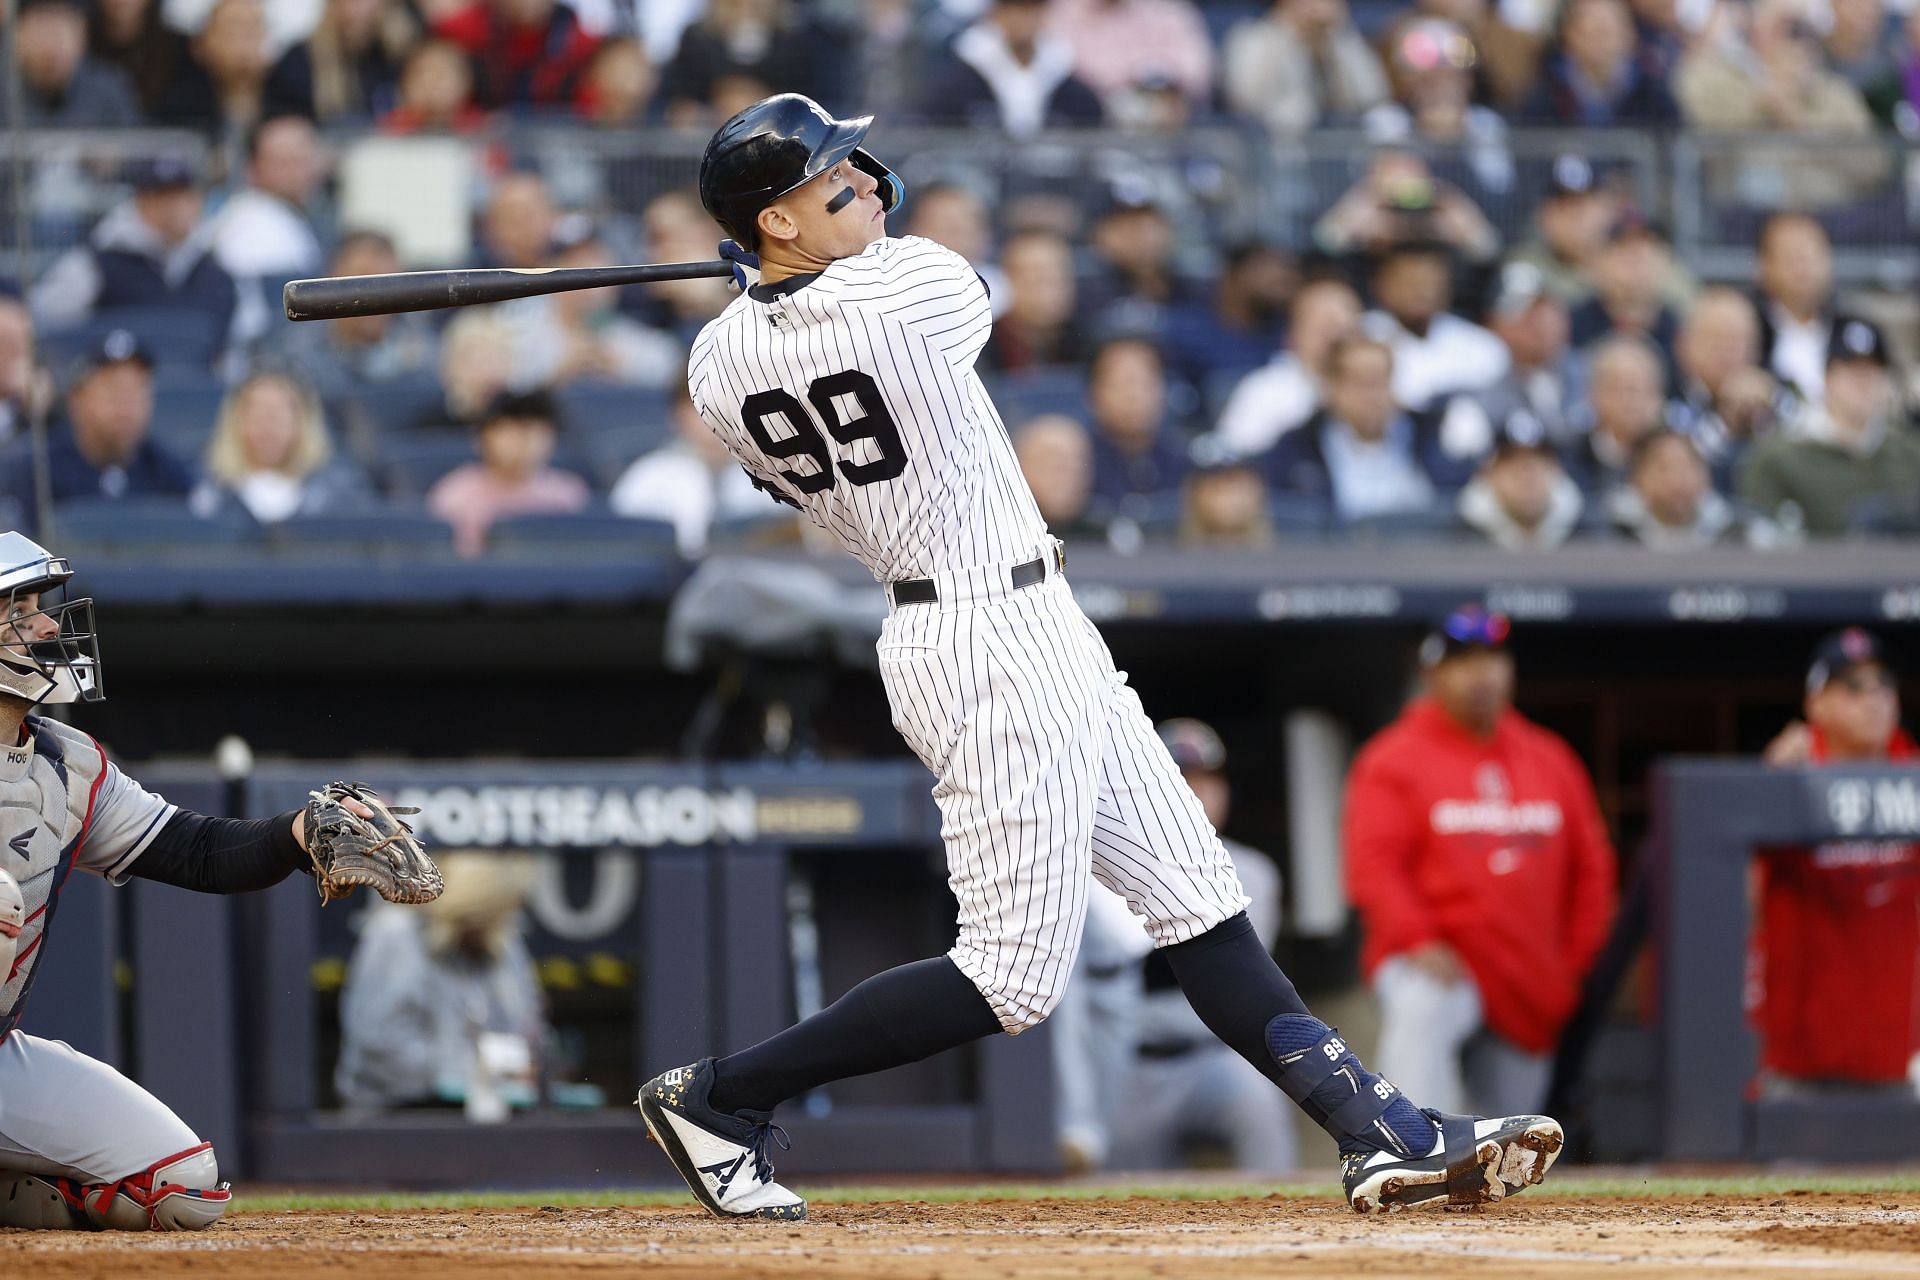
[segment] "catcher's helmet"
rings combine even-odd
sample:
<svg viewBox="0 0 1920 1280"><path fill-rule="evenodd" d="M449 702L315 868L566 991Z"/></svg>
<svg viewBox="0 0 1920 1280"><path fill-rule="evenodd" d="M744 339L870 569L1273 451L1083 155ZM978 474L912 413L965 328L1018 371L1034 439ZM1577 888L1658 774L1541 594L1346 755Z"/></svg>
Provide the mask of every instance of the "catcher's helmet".
<svg viewBox="0 0 1920 1280"><path fill-rule="evenodd" d="M69 562L48 552L21 532L0 532L0 690L36 704L100 700L104 695L91 598L53 601L48 597L62 593L73 572ZM46 639L31 640L26 629L33 619L44 615L58 629ZM35 609L26 610L19 597L30 592L39 596Z"/></svg>
<svg viewBox="0 0 1920 1280"><path fill-rule="evenodd" d="M817 103L803 95L788 93L767 97L731 117L714 135L703 153L698 180L700 198L707 211L736 241L749 248L757 247L756 218L761 209L845 159L878 180L881 205L891 213L904 197L904 183L861 146L874 117L836 120Z"/></svg>

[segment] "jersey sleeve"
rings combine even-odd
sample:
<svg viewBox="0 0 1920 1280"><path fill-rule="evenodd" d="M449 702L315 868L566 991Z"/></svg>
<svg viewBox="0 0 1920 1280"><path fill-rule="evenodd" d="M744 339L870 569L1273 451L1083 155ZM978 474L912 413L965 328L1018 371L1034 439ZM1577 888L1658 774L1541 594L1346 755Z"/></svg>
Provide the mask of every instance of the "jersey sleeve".
<svg viewBox="0 0 1920 1280"><path fill-rule="evenodd" d="M124 883L131 865L153 840L178 808L131 779L115 765L108 763L95 797L86 834L75 863L79 868L100 874L117 884Z"/></svg>
<svg viewBox="0 0 1920 1280"><path fill-rule="evenodd" d="M992 310L987 286L973 266L959 254L934 241L916 236L886 242L886 252L878 258L879 271L869 280L875 303L888 317L927 339L957 369L968 369L976 362L992 331Z"/></svg>

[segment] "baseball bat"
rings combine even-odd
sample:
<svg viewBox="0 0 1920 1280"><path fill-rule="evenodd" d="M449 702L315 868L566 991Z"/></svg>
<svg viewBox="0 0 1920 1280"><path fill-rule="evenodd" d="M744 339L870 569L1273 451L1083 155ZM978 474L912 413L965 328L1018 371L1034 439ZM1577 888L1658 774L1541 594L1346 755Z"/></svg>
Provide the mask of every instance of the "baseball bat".
<svg viewBox="0 0 1920 1280"><path fill-rule="evenodd" d="M418 311L496 302L581 289L729 275L733 268L724 260L598 267L529 269L458 269L292 280L283 287L283 303L289 320L302 321Z"/></svg>

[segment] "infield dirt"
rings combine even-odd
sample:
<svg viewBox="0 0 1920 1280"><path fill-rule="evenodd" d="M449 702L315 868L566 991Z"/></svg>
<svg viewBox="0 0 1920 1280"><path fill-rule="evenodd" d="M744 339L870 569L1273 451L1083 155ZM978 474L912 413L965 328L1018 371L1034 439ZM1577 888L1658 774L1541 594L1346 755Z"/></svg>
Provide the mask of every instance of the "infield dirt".
<svg viewBox="0 0 1920 1280"><path fill-rule="evenodd" d="M220 1277L574 1277L636 1273L661 1280L850 1277L856 1280L1000 1280L1004 1278L1265 1277L1330 1280L1388 1276L1595 1277L1623 1272L1637 1280L1709 1276L1920 1277L1920 1195L1817 1194L1647 1199L1529 1196L1483 1211L1437 1211L1363 1220L1332 1198L1185 1200L1134 1199L817 1204L807 1224L726 1224L689 1207L540 1208L238 1214L205 1234L140 1236L0 1231L0 1264L8 1273L53 1278Z"/></svg>

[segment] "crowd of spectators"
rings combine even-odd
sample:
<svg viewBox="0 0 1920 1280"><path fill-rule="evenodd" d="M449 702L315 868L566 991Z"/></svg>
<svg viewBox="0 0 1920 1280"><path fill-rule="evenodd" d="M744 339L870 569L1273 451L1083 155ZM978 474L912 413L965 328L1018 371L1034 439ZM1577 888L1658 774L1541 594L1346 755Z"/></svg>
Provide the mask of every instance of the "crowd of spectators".
<svg viewBox="0 0 1920 1280"><path fill-rule="evenodd" d="M1087 208L991 199L962 173L919 187L891 229L934 237L970 258L989 282L998 319L981 362L1050 524L1074 542L1258 547L1282 537L1357 531L1543 549L1582 537L1677 549L1727 542L1761 546L1919 525L1920 452L1891 336L1835 284L1829 229L1815 212L1776 212L1758 225L1751 277L1701 285L1620 174L1570 148L1550 165L1521 235L1489 216L1489 200L1516 187L1510 127L1915 133L1920 116L1920 18L1872 0L1764 0L1679 6L1648 0L1566 0L1557 6L1437 0L1349 9L1346 0L1221 4L1153 0L24 0L6 47L29 128L176 126L204 133L214 162L160 150L123 167L124 198L39 274L0 295L0 507L30 520L39 500L22 428L44 417L55 503L174 496L194 513L274 524L412 503L446 521L461 554L483 553L495 519L576 512L663 521L683 555L700 555L717 527L775 522L715 450L677 388L690 337L731 298L717 280L580 292L433 317L390 315L291 325L276 316L280 280L418 266L392 227L342 220L336 194L341 136L472 136L481 151L468 263L532 268L711 257L716 231L689 190L657 190L631 219L580 206L539 160L476 141L496 120L572 121L579 130L705 129L769 91L804 90L835 110L1023 135L1092 124L1153 135L1215 120L1251 122L1279 140L1346 126L1373 140L1356 183L1320 210L1300 242L1258 233L1196 246L1164 187L1121 172ZM1784 193L1814 206L1886 177L1875 154L1803 155Z"/></svg>

